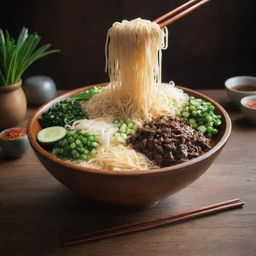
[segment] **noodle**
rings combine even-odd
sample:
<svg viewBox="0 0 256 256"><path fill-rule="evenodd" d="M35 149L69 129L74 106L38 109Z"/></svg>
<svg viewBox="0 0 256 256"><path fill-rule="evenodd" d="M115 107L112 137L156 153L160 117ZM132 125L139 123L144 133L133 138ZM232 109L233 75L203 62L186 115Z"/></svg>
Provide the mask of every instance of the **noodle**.
<svg viewBox="0 0 256 256"><path fill-rule="evenodd" d="M121 119L126 118L139 119L144 121L148 121L163 114L168 114L175 115L180 110L181 106L185 101L185 99L176 101L177 105L170 105L170 99L175 99L173 94L166 93L166 90L162 90L161 79L161 61L162 55L161 50L167 48L167 39L168 33L167 28L162 30L156 23L138 18L129 22L125 20L120 23L116 22L108 31L106 43L106 70L108 70L110 81L109 85L104 88L100 94L94 96L87 102L83 103L83 107L91 119L98 118L106 118Z"/></svg>
<svg viewBox="0 0 256 256"><path fill-rule="evenodd" d="M169 84L161 84L161 74L162 50L167 48L167 39L168 33L167 28L161 29L157 23L138 18L129 22L125 20L120 23L116 22L108 31L105 50L106 58L106 70L109 74L110 82L100 93L95 95L89 100L82 103L82 107L89 116L90 120L80 120L75 122L70 128L75 130L80 129L84 129L93 134L99 136L101 146L97 149L97 153L88 161L80 160L71 161L80 165L99 169L122 170L144 170L158 167L144 155L137 152L128 146L116 143L115 138L118 129L111 122L115 119L122 119L131 118L137 127L142 126L143 122L151 120L165 114L174 116L180 112L188 97L182 90L175 88L173 83Z"/></svg>
<svg viewBox="0 0 256 256"><path fill-rule="evenodd" d="M108 146L110 143L111 139L112 139L114 134L118 131L118 128L112 123L106 121L102 119L92 120L85 119L81 120L78 120L73 123L72 126L67 126L67 128L69 128L72 130L81 130L81 129L85 130L90 133L99 137L99 140L101 144Z"/></svg>
<svg viewBox="0 0 256 256"><path fill-rule="evenodd" d="M142 154L136 152L135 150L121 144L116 146L102 147L97 150L97 155L88 161L89 162L84 161L80 161L79 164L80 165L88 167L100 169L121 170L134 170L136 169L141 170L145 170L158 167L155 164Z"/></svg>

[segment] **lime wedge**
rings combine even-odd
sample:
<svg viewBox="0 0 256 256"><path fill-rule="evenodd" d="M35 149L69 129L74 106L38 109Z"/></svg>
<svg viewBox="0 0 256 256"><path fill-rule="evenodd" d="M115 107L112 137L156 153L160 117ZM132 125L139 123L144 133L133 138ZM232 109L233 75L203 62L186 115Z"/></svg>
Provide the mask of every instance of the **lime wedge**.
<svg viewBox="0 0 256 256"><path fill-rule="evenodd" d="M66 130L66 129L60 126L54 126L46 128L45 128L38 132L37 136L37 140L41 143L45 144L49 144L54 143L65 137L67 131Z"/></svg>

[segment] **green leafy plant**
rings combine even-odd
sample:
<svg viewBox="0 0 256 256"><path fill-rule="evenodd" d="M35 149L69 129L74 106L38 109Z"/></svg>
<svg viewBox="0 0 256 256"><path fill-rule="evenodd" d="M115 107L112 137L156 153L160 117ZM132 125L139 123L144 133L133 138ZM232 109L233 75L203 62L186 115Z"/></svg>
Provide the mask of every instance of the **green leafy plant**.
<svg viewBox="0 0 256 256"><path fill-rule="evenodd" d="M52 46L49 44L44 45L38 48L41 37L35 33L30 35L27 28L22 28L17 40L15 38L11 37L8 31L3 32L0 28L0 86L7 86L16 83L20 80L22 75L32 63L44 56L54 53L59 52L59 50L47 50Z"/></svg>

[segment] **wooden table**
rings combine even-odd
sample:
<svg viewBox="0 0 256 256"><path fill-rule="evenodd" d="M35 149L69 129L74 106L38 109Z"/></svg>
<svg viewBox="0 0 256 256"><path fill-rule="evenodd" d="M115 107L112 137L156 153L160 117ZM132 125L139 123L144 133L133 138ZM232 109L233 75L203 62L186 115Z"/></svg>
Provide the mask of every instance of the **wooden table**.
<svg viewBox="0 0 256 256"><path fill-rule="evenodd" d="M162 200L152 208L142 209L113 208L101 205L85 200L65 187L53 178L39 162L31 150L18 160L7 160L0 156L0 255L6 256L55 255L63 256L84 255L98 256L133 255L162 255L195 255L199 256L218 255L256 256L256 159L256 127L247 123L243 120L240 112L232 110L229 105L224 91L209 90L204 92L222 104L229 111L233 124L233 129L231 137L221 154L207 172L189 187L169 198ZM122 236L70 247L64 247L60 245L61 240L67 236L96 230L108 227L147 219L187 210L238 197L246 203L243 208L196 219L186 222ZM23 124L24 125L34 109L30 109Z"/></svg>

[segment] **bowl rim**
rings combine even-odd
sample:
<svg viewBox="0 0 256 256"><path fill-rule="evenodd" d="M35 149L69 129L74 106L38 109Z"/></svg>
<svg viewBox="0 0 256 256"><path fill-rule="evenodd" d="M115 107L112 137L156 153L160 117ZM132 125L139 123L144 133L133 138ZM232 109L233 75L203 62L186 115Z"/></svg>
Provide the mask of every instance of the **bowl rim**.
<svg viewBox="0 0 256 256"><path fill-rule="evenodd" d="M36 152L45 157L56 163L75 170L83 172L87 172L99 175L121 176L125 175L130 176L144 175L153 174L162 174L166 172L176 172L181 170L184 168L202 161L206 159L211 155L215 153L222 148L227 141L231 133L232 127L232 123L228 114L221 105L214 100L200 92L181 86L176 86L183 90L187 93L195 94L200 97L202 97L214 104L221 112L226 124L225 130L222 137L216 145L204 154L198 157L183 163L178 164L171 166L160 168L145 170L122 170L122 171L102 169L98 169L80 166L78 166L60 159L56 157L41 147L36 140L36 136L32 137L32 130L33 124L37 119L41 113L45 111L54 103L65 99L71 96L82 92L91 88L95 86L105 86L109 83L101 83L97 84L91 85L86 86L66 92L52 99L39 107L33 114L30 118L27 125L27 133L29 141L32 147Z"/></svg>

